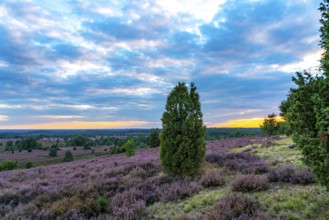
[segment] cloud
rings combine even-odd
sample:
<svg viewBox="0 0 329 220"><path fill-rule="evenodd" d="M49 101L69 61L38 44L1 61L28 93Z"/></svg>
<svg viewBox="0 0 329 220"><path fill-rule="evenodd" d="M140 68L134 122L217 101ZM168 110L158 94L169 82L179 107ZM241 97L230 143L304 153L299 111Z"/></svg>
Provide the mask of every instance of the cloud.
<svg viewBox="0 0 329 220"><path fill-rule="evenodd" d="M15 1L5 0L0 3L0 72L1 113L11 120L2 121L3 126L12 126L38 124L42 127L57 120L70 121L76 116L83 117L84 121L116 121L159 122L164 108L166 97L178 81L195 82L199 89L205 120L211 123L218 123L241 118L260 118L278 110L278 106L293 85L290 80L293 72L303 70L316 71L322 50L318 47L319 37L319 22L320 14L317 9L320 1L267 0L261 1L242 0L238 1L213 0L171 1L158 0L120 1L38 1ZM150 126L154 124L140 124L140 126Z"/></svg>
<svg viewBox="0 0 329 220"><path fill-rule="evenodd" d="M111 122L103 121L95 121L91 122L87 121L66 121L64 122L52 122L37 124L25 124L13 125L1 126L0 124L0 129L97 129L130 128L149 127L153 127L158 125L158 123L143 121L115 121Z"/></svg>
<svg viewBox="0 0 329 220"><path fill-rule="evenodd" d="M5 104L0 104L0 109L11 109L20 108L23 106L19 105L15 105Z"/></svg>
<svg viewBox="0 0 329 220"><path fill-rule="evenodd" d="M9 119L9 117L5 115L0 115L0 121L8 121Z"/></svg>
<svg viewBox="0 0 329 220"><path fill-rule="evenodd" d="M73 119L84 118L84 116L70 115L43 115L39 116L40 118L53 119Z"/></svg>

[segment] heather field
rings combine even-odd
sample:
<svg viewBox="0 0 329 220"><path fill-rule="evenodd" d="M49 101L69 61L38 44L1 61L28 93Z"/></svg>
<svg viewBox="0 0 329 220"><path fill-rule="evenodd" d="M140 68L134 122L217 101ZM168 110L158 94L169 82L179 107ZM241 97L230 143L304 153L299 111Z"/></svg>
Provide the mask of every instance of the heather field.
<svg viewBox="0 0 329 220"><path fill-rule="evenodd" d="M324 188L317 184L314 177L301 161L300 153L294 146L289 138L274 136L273 137L233 138L207 142L207 151L201 171L195 177L181 178L168 176L164 174L160 165L158 148L144 149L137 150L136 155L128 158L123 154L77 160L70 162L32 168L0 172L0 219L7 219L325 219L329 214L329 195Z"/></svg>

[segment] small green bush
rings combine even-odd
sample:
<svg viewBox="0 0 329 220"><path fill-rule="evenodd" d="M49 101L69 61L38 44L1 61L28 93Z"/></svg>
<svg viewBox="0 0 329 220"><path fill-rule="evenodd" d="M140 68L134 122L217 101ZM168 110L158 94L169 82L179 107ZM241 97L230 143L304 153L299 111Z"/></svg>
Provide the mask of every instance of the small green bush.
<svg viewBox="0 0 329 220"><path fill-rule="evenodd" d="M6 159L5 161L4 159L4 161L0 163L0 171L11 170L16 169L17 167L17 162L14 162L16 161Z"/></svg>
<svg viewBox="0 0 329 220"><path fill-rule="evenodd" d="M134 156L135 154L135 145L133 141L134 140L128 140L124 145L125 150L126 154L126 156L131 157L129 156Z"/></svg>
<svg viewBox="0 0 329 220"><path fill-rule="evenodd" d="M28 162L25 164L25 168L28 169L33 167L33 163L32 162Z"/></svg>
<svg viewBox="0 0 329 220"><path fill-rule="evenodd" d="M96 202L98 207L100 208L101 212L105 212L106 211L109 204L108 199L107 199L104 197L99 197Z"/></svg>
<svg viewBox="0 0 329 220"><path fill-rule="evenodd" d="M51 147L48 154L50 157L57 157L57 148L55 147Z"/></svg>
<svg viewBox="0 0 329 220"><path fill-rule="evenodd" d="M64 162L68 162L73 161L73 153L72 155L71 150L70 152L69 150L65 152L65 155L63 160Z"/></svg>

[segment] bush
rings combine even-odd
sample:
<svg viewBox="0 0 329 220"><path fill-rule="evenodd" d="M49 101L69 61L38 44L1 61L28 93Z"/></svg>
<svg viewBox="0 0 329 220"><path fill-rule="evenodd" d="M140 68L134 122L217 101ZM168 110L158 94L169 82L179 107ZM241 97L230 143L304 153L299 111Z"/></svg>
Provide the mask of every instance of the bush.
<svg viewBox="0 0 329 220"><path fill-rule="evenodd" d="M26 170L27 169L32 168L33 165L32 162L27 162L25 165Z"/></svg>
<svg viewBox="0 0 329 220"><path fill-rule="evenodd" d="M302 169L295 171L294 176L294 177L291 182L295 184L300 184L305 185L313 183L315 183L315 179L314 175L310 172L310 170L306 168L302 168Z"/></svg>
<svg viewBox="0 0 329 220"><path fill-rule="evenodd" d="M83 149L86 150L91 150L91 146L87 145L84 145Z"/></svg>
<svg viewBox="0 0 329 220"><path fill-rule="evenodd" d="M51 157L57 157L57 149L55 147L51 147L53 148L50 148L48 156L49 155Z"/></svg>
<svg viewBox="0 0 329 220"><path fill-rule="evenodd" d="M242 194L231 194L220 199L216 205L215 203L215 206L212 212L208 217L212 220L219 220L244 219L251 219L251 217L255 217L257 210L259 207L259 203L252 197L248 195Z"/></svg>
<svg viewBox="0 0 329 220"><path fill-rule="evenodd" d="M108 198L103 197L99 197L96 202L98 207L99 207L100 211L103 212L107 211L107 210L109 203L107 199Z"/></svg>
<svg viewBox="0 0 329 220"><path fill-rule="evenodd" d="M160 201L163 202L167 202L169 201L181 199L191 195L201 190L202 188L200 184L187 178L184 179L175 181L175 182L163 184L156 189L156 192Z"/></svg>
<svg viewBox="0 0 329 220"><path fill-rule="evenodd" d="M135 154L135 145L133 141L134 140L128 140L124 145L125 150L126 154L126 156L131 157L129 156L134 156Z"/></svg>
<svg viewBox="0 0 329 220"><path fill-rule="evenodd" d="M219 171L208 171L207 173L203 175L201 179L201 183L204 187L221 186L225 184L225 179L221 172Z"/></svg>
<svg viewBox="0 0 329 220"><path fill-rule="evenodd" d="M288 165L275 170L271 170L268 175L269 180L272 182L289 182L295 184L304 184L302 185L310 184L315 182L315 178L313 174L310 172L308 168L303 168L299 170L295 170L293 166L294 165Z"/></svg>
<svg viewBox="0 0 329 220"><path fill-rule="evenodd" d="M71 151L66 151L65 154L63 161L66 162L74 161L73 160L73 153L72 155Z"/></svg>
<svg viewBox="0 0 329 220"><path fill-rule="evenodd" d="M12 160L7 159L3 161L0 164L0 171L11 170L16 169L17 167L17 162L16 162Z"/></svg>
<svg viewBox="0 0 329 220"><path fill-rule="evenodd" d="M258 156L249 153L241 152L239 153L217 154L211 154L206 156L206 161L212 163L216 163L220 166L225 166L229 168L230 170L239 171L246 174L251 174L249 173L257 174L264 173L268 171L268 168L266 163Z"/></svg>
<svg viewBox="0 0 329 220"><path fill-rule="evenodd" d="M146 202L143 200L143 196L141 191L134 188L133 188L128 191L125 191L121 193L116 194L111 200L111 206L113 215L118 219L146 219L148 215L148 211L146 206Z"/></svg>
<svg viewBox="0 0 329 220"><path fill-rule="evenodd" d="M189 91L185 83L180 82L172 91L168 96L164 112L161 120L163 128L160 137L160 160L164 170L166 173L183 176L186 175L194 175L200 168L205 152L205 128L203 125L201 107L199 99L199 94L197 93L195 85L191 83Z"/></svg>
<svg viewBox="0 0 329 220"><path fill-rule="evenodd" d="M232 185L232 189L235 191L244 192L253 192L266 190L268 187L268 178L267 176L263 176L255 175L251 174L253 175L238 175L233 181L231 185Z"/></svg>

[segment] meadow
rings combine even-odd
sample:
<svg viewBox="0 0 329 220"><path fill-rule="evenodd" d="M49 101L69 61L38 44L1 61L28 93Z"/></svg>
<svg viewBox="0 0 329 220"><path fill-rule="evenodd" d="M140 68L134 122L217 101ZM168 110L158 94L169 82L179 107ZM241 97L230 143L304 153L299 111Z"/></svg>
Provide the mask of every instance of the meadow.
<svg viewBox="0 0 329 220"><path fill-rule="evenodd" d="M175 177L164 174L159 159L159 148L148 148L136 150L136 156L128 157L123 154L83 159L70 162L24 169L0 172L0 219L7 219L325 219L329 214L329 193L317 183L314 177L301 161L301 154L288 137L270 136L272 137L253 137L231 138L207 142L207 149L205 158L200 172L193 177Z"/></svg>

